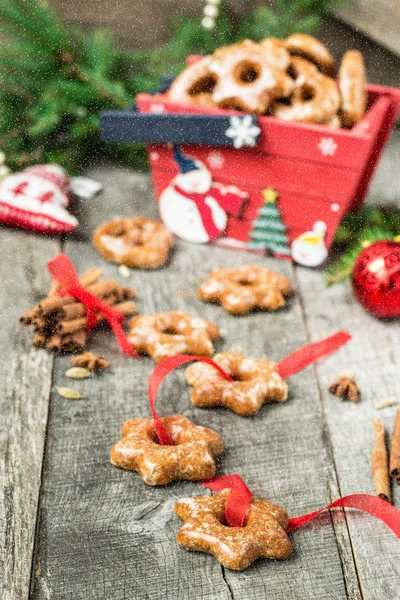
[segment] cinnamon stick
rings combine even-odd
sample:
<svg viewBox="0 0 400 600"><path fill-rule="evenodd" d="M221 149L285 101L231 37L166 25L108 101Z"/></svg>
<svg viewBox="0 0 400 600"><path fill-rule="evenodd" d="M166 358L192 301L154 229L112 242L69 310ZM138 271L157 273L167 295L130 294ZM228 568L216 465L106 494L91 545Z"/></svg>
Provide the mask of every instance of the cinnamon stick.
<svg viewBox="0 0 400 600"><path fill-rule="evenodd" d="M392 435L391 449L390 456L390 474L393 479L400 485L400 409L398 409L396 414L395 423Z"/></svg>
<svg viewBox="0 0 400 600"><path fill-rule="evenodd" d="M34 307L34 308L28 311L22 315L20 316L19 321L23 326L28 326L32 325L33 321L39 314L39 310L37 306Z"/></svg>
<svg viewBox="0 0 400 600"><path fill-rule="evenodd" d="M36 332L42 331L46 331L50 333L54 332L59 331L59 324L58 319L48 319L41 317L37 317L33 322L35 329Z"/></svg>
<svg viewBox="0 0 400 600"><path fill-rule="evenodd" d="M38 305L40 314L44 316L54 312L60 311L64 306L79 301L72 296L66 295L67 296L53 295L42 300ZM92 293L100 297L107 296L114 292L118 286L117 282L114 280L104 280L106 281L96 282L86 286L86 289Z"/></svg>
<svg viewBox="0 0 400 600"><path fill-rule="evenodd" d="M82 330L86 329L88 323L86 317L81 317L83 318L74 319L70 321L63 321L61 324L61 332L63 335L73 333ZM125 315L129 315L136 312L136 304L132 301L126 301L120 304L116 304L113 306ZM97 324L105 320L105 318L100 312L97 316Z"/></svg>
<svg viewBox="0 0 400 600"><path fill-rule="evenodd" d="M78 354L82 352L86 344L86 339L87 335L85 331L83 330L67 335L62 337L61 352L66 353L78 353Z"/></svg>
<svg viewBox="0 0 400 600"><path fill-rule="evenodd" d="M61 343L62 338L61 334L54 334L47 340L46 349L47 349L54 354L59 354L61 350Z"/></svg>
<svg viewBox="0 0 400 600"><path fill-rule="evenodd" d="M46 334L42 332L37 332L39 333L36 333L32 341L32 345L37 348L45 348L47 340L47 336Z"/></svg>
<svg viewBox="0 0 400 600"><path fill-rule="evenodd" d="M383 425L379 419L375 418L373 423L376 441L372 453L371 459L373 479L376 492L379 497L388 502L390 502L391 495L390 490L390 483L388 463L388 455L385 440L385 431Z"/></svg>

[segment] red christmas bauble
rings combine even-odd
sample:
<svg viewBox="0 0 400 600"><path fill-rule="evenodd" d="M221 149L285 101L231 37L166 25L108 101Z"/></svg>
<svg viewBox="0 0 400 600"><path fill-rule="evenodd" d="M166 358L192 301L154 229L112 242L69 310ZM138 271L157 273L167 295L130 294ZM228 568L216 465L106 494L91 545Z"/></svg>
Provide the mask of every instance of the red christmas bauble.
<svg viewBox="0 0 400 600"><path fill-rule="evenodd" d="M400 317L400 243L392 241L381 241L372 244L361 252L357 259L353 269L352 280L353 290L355 295L365 309L378 317L385 318L393 318Z"/></svg>

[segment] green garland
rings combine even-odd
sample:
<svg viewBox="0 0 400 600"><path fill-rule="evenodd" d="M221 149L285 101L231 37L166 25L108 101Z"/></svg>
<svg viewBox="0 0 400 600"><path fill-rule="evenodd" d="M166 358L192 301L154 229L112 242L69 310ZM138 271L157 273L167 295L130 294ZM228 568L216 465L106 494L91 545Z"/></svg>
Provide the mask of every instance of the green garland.
<svg viewBox="0 0 400 600"><path fill-rule="evenodd" d="M330 286L345 280L350 277L355 261L361 251L366 243L384 240L392 239L400 235L400 211L397 207L389 206L380 207L366 205L357 212L347 214L337 231L332 249L332 255L339 254L339 258L326 268L326 285Z"/></svg>
<svg viewBox="0 0 400 600"><path fill-rule="evenodd" d="M168 44L152 52L123 52L116 47L112 34L108 30L96 29L90 34L66 25L46 2L35 0L0 0L0 39L8 41L0 46L0 150L5 151L8 166L16 170L33 163L58 162L73 172L80 169L99 152L113 155L138 167L145 165L145 157L142 146L131 144L103 144L99 134L99 114L102 109L122 109L130 104L139 91L153 91L157 89L163 76L177 73L184 67L186 55L193 53L209 54L218 47L248 37L255 40L270 36L284 37L296 31L311 32L316 28L323 12L343 4L343 0L277 0L252 12L240 23L234 23L223 5L214 30L208 31L203 28L200 20L174 18L172 25L174 36Z"/></svg>

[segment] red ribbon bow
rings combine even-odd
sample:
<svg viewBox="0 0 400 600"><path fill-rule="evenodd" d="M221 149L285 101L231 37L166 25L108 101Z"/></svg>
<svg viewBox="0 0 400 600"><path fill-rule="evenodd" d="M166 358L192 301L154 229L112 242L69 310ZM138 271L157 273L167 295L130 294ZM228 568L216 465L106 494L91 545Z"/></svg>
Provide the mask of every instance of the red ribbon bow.
<svg viewBox="0 0 400 600"><path fill-rule="evenodd" d="M97 323L97 312L102 313L110 325L122 352L130 356L140 357L131 344L122 328L122 324L126 316L116 309L106 304L98 297L84 288L79 281L77 273L71 260L65 254L60 254L48 262L47 266L51 276L64 288L57 293L64 295L71 295L80 301L85 307L88 324L87 331L90 331Z"/></svg>

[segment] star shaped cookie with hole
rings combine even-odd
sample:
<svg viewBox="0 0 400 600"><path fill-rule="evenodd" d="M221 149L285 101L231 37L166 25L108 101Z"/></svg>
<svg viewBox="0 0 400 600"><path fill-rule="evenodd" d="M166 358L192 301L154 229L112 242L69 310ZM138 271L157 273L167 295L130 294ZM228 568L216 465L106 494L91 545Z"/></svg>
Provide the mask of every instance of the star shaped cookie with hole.
<svg viewBox="0 0 400 600"><path fill-rule="evenodd" d="M215 457L221 455L224 449L223 439L215 432L210 429L196 425L184 416L178 415L173 415L161 419L172 439L176 445L160 445L158 441L153 421L145 418L128 420L122 426L122 438L114 444L111 450L110 459L112 464L123 469L137 471L144 481L150 486L163 485L179 480L199 481L211 479L216 473Z"/></svg>
<svg viewBox="0 0 400 600"><path fill-rule="evenodd" d="M287 399L288 391L288 386L279 374L276 364L271 361L247 358L240 354L231 352L215 354L213 361L232 377L234 381L229 381L210 365L198 362L191 365L185 370L185 379L193 388L191 399L196 406L204 408L223 407L227 408L241 416L251 416L258 412L264 403L283 402Z"/></svg>
<svg viewBox="0 0 400 600"><path fill-rule="evenodd" d="M272 271L258 265L251 265L230 269L219 269L212 271L198 289L198 296L202 301L218 303L229 313L235 315L242 315L250 312L255 309L274 311L286 305L285 297L291 293L291 285L288 279Z"/></svg>
<svg viewBox="0 0 400 600"><path fill-rule="evenodd" d="M288 514L283 508L259 499L253 499L243 527L231 527L224 524L224 512L226 503L230 490L226 489L213 496L203 496L181 499L175 506L175 512L184 522L176 537L179 544L189 551L198 551L214 555L223 566L235 570L243 570L247 568L258 558L281 559L289 558L293 549L286 531L288 524Z"/></svg>
<svg viewBox="0 0 400 600"><path fill-rule="evenodd" d="M221 335L218 326L202 318L189 315L179 311L171 311L166 313L148 314L143 314L131 319L130 324L129 340L138 353L150 355L157 363L168 356L180 354L188 354L206 356L212 356L214 352L213 342Z"/></svg>

